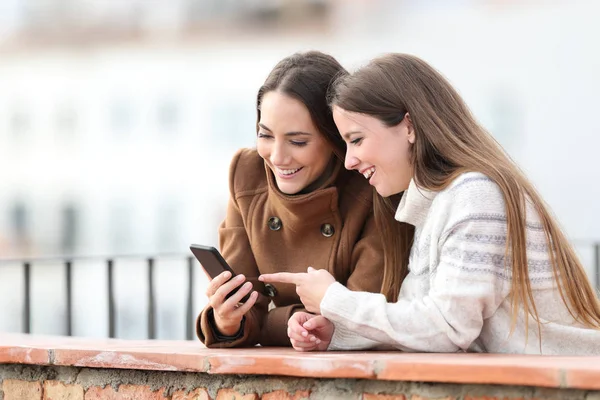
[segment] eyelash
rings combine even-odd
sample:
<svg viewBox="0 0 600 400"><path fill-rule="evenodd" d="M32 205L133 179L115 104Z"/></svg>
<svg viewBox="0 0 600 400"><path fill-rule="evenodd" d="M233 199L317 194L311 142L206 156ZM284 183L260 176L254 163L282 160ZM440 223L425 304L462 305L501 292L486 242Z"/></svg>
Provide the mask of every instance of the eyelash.
<svg viewBox="0 0 600 400"><path fill-rule="evenodd" d="M291 140L290 143L295 146L302 147L306 146L308 142L304 141L295 141ZM263 133L259 132L258 134L258 138L261 139L272 139L273 137L273 136Z"/></svg>
<svg viewBox="0 0 600 400"><path fill-rule="evenodd" d="M363 138L356 138L349 142L354 145L359 145L361 142Z"/></svg>

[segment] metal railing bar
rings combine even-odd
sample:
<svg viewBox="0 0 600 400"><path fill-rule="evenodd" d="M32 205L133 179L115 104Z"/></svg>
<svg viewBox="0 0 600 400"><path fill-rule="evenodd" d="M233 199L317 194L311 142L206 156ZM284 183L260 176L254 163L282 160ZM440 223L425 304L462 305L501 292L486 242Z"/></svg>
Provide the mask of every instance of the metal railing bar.
<svg viewBox="0 0 600 400"><path fill-rule="evenodd" d="M31 333L31 266L30 262L24 262L23 265L24 291L23 316L23 332L27 334Z"/></svg>
<svg viewBox="0 0 600 400"><path fill-rule="evenodd" d="M116 338L116 315L114 293L114 263L112 259L107 259L107 275L108 297L108 319L109 317L108 332L109 338Z"/></svg>
<svg viewBox="0 0 600 400"><path fill-rule="evenodd" d="M65 267L66 301L66 332L67 336L73 336L72 323L73 320L72 315L72 310L73 306L72 297L72 262L69 260L65 260Z"/></svg>
<svg viewBox="0 0 600 400"><path fill-rule="evenodd" d="M148 278L148 339L156 339L156 324L155 318L156 308L154 292L154 258L147 258Z"/></svg>

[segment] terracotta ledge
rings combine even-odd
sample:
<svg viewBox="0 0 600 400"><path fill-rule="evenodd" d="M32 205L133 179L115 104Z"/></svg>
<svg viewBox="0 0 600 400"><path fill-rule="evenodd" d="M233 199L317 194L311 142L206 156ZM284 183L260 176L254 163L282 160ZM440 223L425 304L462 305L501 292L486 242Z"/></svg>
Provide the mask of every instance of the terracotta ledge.
<svg viewBox="0 0 600 400"><path fill-rule="evenodd" d="M496 384L596 390L600 390L600 357L572 357L472 354L412 354L397 352L342 352L300 353L284 348L208 349L198 342L190 341L137 341L110 339L100 340L96 339L10 334L0 334L0 364L19 364L87 367L93 368L199 372L217 374L271 375L318 378L341 378L469 384Z"/></svg>

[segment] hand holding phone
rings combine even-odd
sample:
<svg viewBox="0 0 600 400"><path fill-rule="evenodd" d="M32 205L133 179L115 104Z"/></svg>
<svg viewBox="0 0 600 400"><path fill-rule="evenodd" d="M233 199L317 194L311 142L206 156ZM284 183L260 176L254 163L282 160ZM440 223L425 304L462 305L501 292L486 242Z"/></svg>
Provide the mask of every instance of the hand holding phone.
<svg viewBox="0 0 600 400"><path fill-rule="evenodd" d="M200 263L211 280L206 293L209 298L209 303L212 307L215 327L223 336L234 336L239 332L244 315L253 307L258 297L258 293L252 290L252 282L246 282L246 277L242 275L236 275L216 249L212 247L193 245L189 247Z"/></svg>
<svg viewBox="0 0 600 400"><path fill-rule="evenodd" d="M224 259L218 250L214 247L191 244L190 249L200 263L204 270L211 280L216 278L220 273L227 271L231 273L231 277L229 280L233 279L237 276ZM233 295L239 290L244 281L242 282L226 295L226 299L230 298ZM241 299L241 302L246 302L249 297L249 293Z"/></svg>

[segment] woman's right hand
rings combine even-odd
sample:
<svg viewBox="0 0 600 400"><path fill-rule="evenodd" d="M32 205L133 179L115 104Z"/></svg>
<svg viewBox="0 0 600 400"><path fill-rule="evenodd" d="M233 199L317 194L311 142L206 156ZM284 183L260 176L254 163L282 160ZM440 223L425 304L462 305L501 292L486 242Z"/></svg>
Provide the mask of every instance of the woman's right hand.
<svg viewBox="0 0 600 400"><path fill-rule="evenodd" d="M300 311L294 313L288 321L288 328L287 332L293 348L298 351L326 351L334 334L334 327L333 323L321 315L317 315Z"/></svg>
<svg viewBox="0 0 600 400"><path fill-rule="evenodd" d="M238 275L229 281L231 274L228 270L213 278L208 286L206 293L209 299L209 304L213 309L213 314L216 327L220 334L227 336L233 336L239 331L243 317L252 307L255 303L258 297L258 293L253 291L245 303L240 303L242 298L251 291L253 286L251 282L247 282L241 286L237 292L227 299L225 297L245 280L245 275Z"/></svg>

